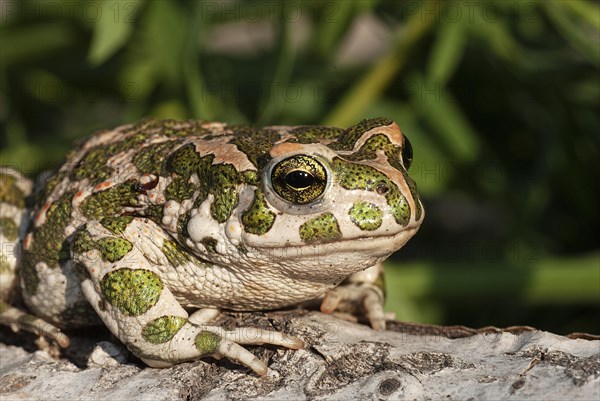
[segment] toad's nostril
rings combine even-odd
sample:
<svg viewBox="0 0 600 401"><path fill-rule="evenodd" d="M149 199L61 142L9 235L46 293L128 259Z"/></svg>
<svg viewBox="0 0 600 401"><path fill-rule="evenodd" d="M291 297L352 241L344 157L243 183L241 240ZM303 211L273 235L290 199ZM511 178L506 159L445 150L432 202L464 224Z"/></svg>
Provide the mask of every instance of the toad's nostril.
<svg viewBox="0 0 600 401"><path fill-rule="evenodd" d="M376 188L376 192L381 195L385 195L389 190L389 186L385 184L381 183L383 184L378 184Z"/></svg>

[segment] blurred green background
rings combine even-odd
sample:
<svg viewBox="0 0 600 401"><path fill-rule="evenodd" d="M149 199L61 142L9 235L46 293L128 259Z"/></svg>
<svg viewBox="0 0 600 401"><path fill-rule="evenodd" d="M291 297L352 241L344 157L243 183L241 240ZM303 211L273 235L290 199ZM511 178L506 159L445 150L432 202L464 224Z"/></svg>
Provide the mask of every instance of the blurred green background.
<svg viewBox="0 0 600 401"><path fill-rule="evenodd" d="M42 1L0 1L1 163L15 166L31 176L57 165L75 140L95 130L132 122L148 115L166 118L195 118L257 124L327 124L347 127L366 117L385 116L396 120L411 140L416 155L410 173L417 182L428 215L418 235L387 262L388 309L396 312L399 319L427 323L506 326L524 324L559 333L582 331L600 334L600 257L599 246L600 164L600 10L597 2L578 0L550 1L285 1Z"/></svg>

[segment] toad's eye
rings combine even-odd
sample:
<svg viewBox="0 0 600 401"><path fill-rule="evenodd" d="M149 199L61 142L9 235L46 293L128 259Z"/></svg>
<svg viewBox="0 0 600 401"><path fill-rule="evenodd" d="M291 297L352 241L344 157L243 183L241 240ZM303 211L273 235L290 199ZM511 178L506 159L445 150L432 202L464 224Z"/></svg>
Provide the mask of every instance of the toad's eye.
<svg viewBox="0 0 600 401"><path fill-rule="evenodd" d="M412 162L413 156L413 151L412 146L407 136L404 136L404 141L402 149L402 153L401 155L403 164L406 170L408 170Z"/></svg>
<svg viewBox="0 0 600 401"><path fill-rule="evenodd" d="M277 163L273 168L271 175L271 180L275 193L287 201L297 204L306 204L311 202L318 198L325 190L327 182L327 175L325 167L320 162L313 158L305 155L295 155Z"/></svg>
<svg viewBox="0 0 600 401"><path fill-rule="evenodd" d="M299 170L295 170L286 174L284 178L285 183L290 187L297 190L303 190L309 187L315 183L315 179L313 175L307 171Z"/></svg>

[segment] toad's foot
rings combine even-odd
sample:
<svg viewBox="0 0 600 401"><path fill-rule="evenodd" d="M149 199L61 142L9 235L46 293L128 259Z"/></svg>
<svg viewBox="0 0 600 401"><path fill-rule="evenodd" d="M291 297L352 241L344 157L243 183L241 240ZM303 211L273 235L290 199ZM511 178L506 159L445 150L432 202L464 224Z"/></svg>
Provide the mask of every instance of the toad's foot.
<svg viewBox="0 0 600 401"><path fill-rule="evenodd" d="M20 329L30 332L39 336L44 336L56 342L61 347L66 349L69 345L69 339L60 329L38 317L29 314L0 301L0 324L9 326L12 330L16 332Z"/></svg>
<svg viewBox="0 0 600 401"><path fill-rule="evenodd" d="M366 283L349 283L335 288L327 293L323 299L320 309L323 313L330 314L336 311L350 313L354 315L364 315L370 323L371 327L375 330L385 330L386 326L386 317L383 308L383 301L384 299L382 290L374 284Z"/></svg>
<svg viewBox="0 0 600 401"><path fill-rule="evenodd" d="M178 360L188 359L187 354L192 358L198 358L198 353L202 356L209 356L219 359L224 357L248 367L258 375L263 376L268 372L267 365L260 360L253 354L240 345L258 345L269 344L294 349L301 349L304 345L303 341L295 337L283 333L247 327L239 328L229 331L217 326L201 326L191 325L182 330L182 338L193 338L193 344L185 344L185 348L180 345L176 351ZM167 367L173 364L162 360L155 360L150 358L142 357L141 359L151 367ZM184 335L186 331L196 333L193 337Z"/></svg>

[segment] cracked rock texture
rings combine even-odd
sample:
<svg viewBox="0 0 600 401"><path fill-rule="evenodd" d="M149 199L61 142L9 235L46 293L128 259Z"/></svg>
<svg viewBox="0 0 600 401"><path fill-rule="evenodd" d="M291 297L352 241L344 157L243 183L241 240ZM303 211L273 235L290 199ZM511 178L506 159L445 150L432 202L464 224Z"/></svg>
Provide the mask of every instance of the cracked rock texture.
<svg viewBox="0 0 600 401"><path fill-rule="evenodd" d="M519 333L499 332L452 339L443 336L410 334L394 331L376 332L363 325L347 322L315 312L288 311L262 314L228 314L222 323L226 325L250 325L284 331L305 339L306 347L298 352L270 347L248 347L261 359L268 362L271 372L265 377L257 377L247 370L226 360L207 359L178 365L167 369L148 368L127 353L121 346L82 335L71 335L73 345L56 360L45 351L36 351L31 337L14 335L6 328L0 329L0 397L2 401L32 399L57 400L200 400L249 399L274 400L365 399L386 400L409 399L549 399L600 400L600 341L567 338L541 331ZM106 340L110 336L95 332ZM397 329L398 324L390 324L391 329Z"/></svg>

